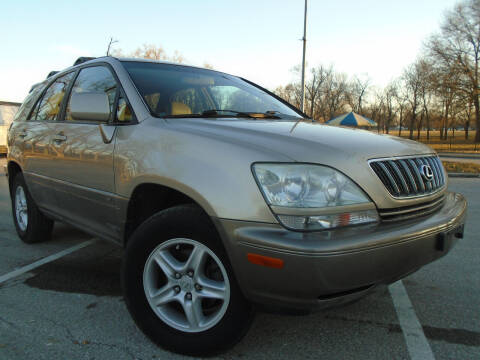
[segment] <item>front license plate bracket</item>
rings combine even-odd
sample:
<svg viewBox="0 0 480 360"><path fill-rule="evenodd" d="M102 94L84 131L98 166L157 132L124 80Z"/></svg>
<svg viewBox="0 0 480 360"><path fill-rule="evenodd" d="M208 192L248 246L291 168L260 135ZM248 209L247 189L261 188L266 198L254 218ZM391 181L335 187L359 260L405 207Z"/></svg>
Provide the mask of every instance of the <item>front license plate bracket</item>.
<svg viewBox="0 0 480 360"><path fill-rule="evenodd" d="M435 249L439 251L445 251L447 241L449 237L454 237L460 239L464 238L464 224L461 225L447 232L442 232L437 235L437 239L435 245Z"/></svg>

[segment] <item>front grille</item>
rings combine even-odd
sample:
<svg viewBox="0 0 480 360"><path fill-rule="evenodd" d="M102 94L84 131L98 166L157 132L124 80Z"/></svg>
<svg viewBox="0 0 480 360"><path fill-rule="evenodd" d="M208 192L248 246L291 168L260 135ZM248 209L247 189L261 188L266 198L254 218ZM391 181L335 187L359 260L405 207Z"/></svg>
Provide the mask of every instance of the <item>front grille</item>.
<svg viewBox="0 0 480 360"><path fill-rule="evenodd" d="M382 182L391 195L396 198L406 198L422 196L433 194L445 186L446 181L445 176L441 162L438 157L434 156L410 157L373 160L369 162L370 166Z"/></svg>
<svg viewBox="0 0 480 360"><path fill-rule="evenodd" d="M379 217L385 222L397 221L429 215L441 209L445 202L445 197L444 195L434 200L411 206L402 207L398 208L386 209L378 209Z"/></svg>

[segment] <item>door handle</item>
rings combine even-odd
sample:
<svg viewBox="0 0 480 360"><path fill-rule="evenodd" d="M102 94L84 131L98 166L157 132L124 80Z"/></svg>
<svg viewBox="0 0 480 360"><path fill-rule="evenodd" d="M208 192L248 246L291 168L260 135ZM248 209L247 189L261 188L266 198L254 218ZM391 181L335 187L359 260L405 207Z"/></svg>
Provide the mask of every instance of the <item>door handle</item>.
<svg viewBox="0 0 480 360"><path fill-rule="evenodd" d="M56 134L55 136L54 134L53 140L56 142L63 142L67 140L67 137L64 135L60 134Z"/></svg>
<svg viewBox="0 0 480 360"><path fill-rule="evenodd" d="M26 129L22 129L24 130L18 132L17 135L22 138L26 137L27 136L27 132Z"/></svg>

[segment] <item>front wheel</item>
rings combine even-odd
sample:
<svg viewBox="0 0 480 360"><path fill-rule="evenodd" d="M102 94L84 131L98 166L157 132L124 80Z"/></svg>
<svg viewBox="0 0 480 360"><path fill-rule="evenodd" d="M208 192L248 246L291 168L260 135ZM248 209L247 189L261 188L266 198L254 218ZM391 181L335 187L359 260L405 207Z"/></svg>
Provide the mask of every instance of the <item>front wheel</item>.
<svg viewBox="0 0 480 360"><path fill-rule="evenodd" d="M227 349L240 340L248 329L253 318L253 309L241 293L218 235L206 214L200 208L189 205L183 205L162 211L149 219L136 230L128 244L122 272L125 299L129 310L137 324L147 336L164 348L187 355L211 355Z"/></svg>

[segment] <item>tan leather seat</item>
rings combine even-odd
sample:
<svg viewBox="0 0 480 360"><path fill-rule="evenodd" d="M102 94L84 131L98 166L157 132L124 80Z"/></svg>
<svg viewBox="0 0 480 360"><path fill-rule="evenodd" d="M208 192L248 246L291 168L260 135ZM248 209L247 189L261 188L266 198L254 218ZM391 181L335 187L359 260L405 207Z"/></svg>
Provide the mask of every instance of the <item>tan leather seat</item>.
<svg viewBox="0 0 480 360"><path fill-rule="evenodd" d="M171 105L171 115L177 115L188 114L192 114L192 112L191 108L187 105L183 103L179 102L172 102Z"/></svg>
<svg viewBox="0 0 480 360"><path fill-rule="evenodd" d="M132 115L131 111L130 106L128 106L124 99L119 99L119 101L117 111L117 120L121 122L127 122L132 121Z"/></svg>
<svg viewBox="0 0 480 360"><path fill-rule="evenodd" d="M60 105L63 99L64 94L63 90L47 99L46 101L48 105L48 109L46 113L46 116L50 119L54 119L59 112L60 109Z"/></svg>

